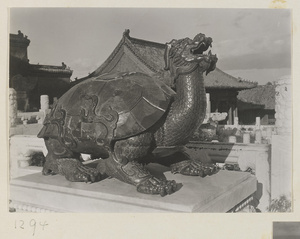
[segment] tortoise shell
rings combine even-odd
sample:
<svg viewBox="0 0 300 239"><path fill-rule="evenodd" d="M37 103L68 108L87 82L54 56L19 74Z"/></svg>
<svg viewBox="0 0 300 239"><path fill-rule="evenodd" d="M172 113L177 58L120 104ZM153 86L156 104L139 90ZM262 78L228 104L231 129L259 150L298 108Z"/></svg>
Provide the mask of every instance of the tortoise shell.
<svg viewBox="0 0 300 239"><path fill-rule="evenodd" d="M39 133L38 137L64 137L65 141L69 138L82 140L83 139L105 140L105 138L116 139L120 139L139 134L151 127L160 120L168 108L175 93L172 89L157 79L142 73L131 72L129 73L122 73L106 74L99 76L90 78L74 86L61 97L45 120L43 129Z"/></svg>

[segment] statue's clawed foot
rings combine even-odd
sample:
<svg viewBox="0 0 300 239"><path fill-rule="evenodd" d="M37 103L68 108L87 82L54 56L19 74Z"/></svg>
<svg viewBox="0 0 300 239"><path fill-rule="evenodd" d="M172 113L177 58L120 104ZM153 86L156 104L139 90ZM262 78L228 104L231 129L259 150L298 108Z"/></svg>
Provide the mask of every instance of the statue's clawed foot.
<svg viewBox="0 0 300 239"><path fill-rule="evenodd" d="M137 162L133 161L128 162L124 165L117 162L111 158L104 160L104 162L98 164L98 169L101 173L105 167L105 173L110 176L119 179L119 180L136 186L138 192L148 194L159 194L162 196L175 192L177 188L177 184L174 180L170 181L165 179L159 179L155 177L142 165Z"/></svg>
<svg viewBox="0 0 300 239"><path fill-rule="evenodd" d="M57 159L58 173L66 177L67 180L75 182L93 182L100 181L101 179L101 175L98 170L88 167L84 165L78 160L74 158L59 158L61 159Z"/></svg>
<svg viewBox="0 0 300 239"><path fill-rule="evenodd" d="M211 163L203 163L198 161L192 160L187 160L177 163L171 165L171 172L175 174L175 173L179 173L185 175L195 176L199 176L204 177L208 175L211 175L217 172L218 170L216 165Z"/></svg>
<svg viewBox="0 0 300 239"><path fill-rule="evenodd" d="M152 177L146 180L137 185L137 191L142 193L151 194L159 194L162 196L163 196L174 193L177 189L177 183L173 180L162 180Z"/></svg>

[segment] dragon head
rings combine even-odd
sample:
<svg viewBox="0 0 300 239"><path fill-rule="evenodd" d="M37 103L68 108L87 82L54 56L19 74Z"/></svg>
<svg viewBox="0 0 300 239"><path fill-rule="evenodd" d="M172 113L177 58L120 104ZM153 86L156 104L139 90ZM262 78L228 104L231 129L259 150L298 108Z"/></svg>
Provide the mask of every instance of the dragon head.
<svg viewBox="0 0 300 239"><path fill-rule="evenodd" d="M189 38L186 38L178 40L173 40L166 44L165 57L165 70L170 70L171 74L176 78L182 74L188 74L195 70L198 66L201 72L206 72L206 76L210 71L212 71L216 68L216 63L218 59L216 55L212 55L210 50L207 55L204 53L208 48L212 46L212 38L208 37L201 33L195 36L193 40Z"/></svg>

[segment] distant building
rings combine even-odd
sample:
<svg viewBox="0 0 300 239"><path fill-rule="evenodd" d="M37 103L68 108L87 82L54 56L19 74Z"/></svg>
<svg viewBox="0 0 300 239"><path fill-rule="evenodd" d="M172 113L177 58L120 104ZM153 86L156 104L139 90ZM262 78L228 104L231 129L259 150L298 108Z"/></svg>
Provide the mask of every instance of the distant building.
<svg viewBox="0 0 300 239"><path fill-rule="evenodd" d="M129 36L129 30L126 30L123 34L122 39L105 62L93 72L86 77L80 79L70 84L72 85L76 84L90 77L98 76L105 73L110 73L120 71L133 71L142 72L151 75L164 74L164 58L165 44L158 43L135 38ZM255 83L244 81L227 74L218 68L217 68L206 76L204 76L206 89L206 93L210 93L211 108L211 112L228 112L228 117L223 123L233 124L233 120L235 116L238 116L237 107L237 96L239 91L256 87ZM168 77L166 77L161 80L168 81Z"/></svg>
<svg viewBox="0 0 300 239"><path fill-rule="evenodd" d="M237 98L239 91L256 87L258 85L255 83L241 80L234 77L224 72L218 68L211 72L206 76L204 76L205 82L206 92L210 93L211 107L211 112L225 112L229 115L226 120L219 123L224 124L234 124L234 117L239 117L238 107L237 102Z"/></svg>
<svg viewBox="0 0 300 239"><path fill-rule="evenodd" d="M238 98L239 122L242 124L249 124L247 125L255 124L256 117L261 117L261 124L266 125L271 125L275 124L275 85L262 85L255 88L247 90L240 91L237 98Z"/></svg>
<svg viewBox="0 0 300 239"><path fill-rule="evenodd" d="M51 105L55 99L59 97L70 88L70 79L72 72L63 62L61 66L55 66L34 64L30 64L27 53L27 49L31 41L19 30L18 34L10 34L9 78L9 87L15 89L17 93L18 110L23 111L38 111L40 107L40 95L48 95L50 100Z"/></svg>

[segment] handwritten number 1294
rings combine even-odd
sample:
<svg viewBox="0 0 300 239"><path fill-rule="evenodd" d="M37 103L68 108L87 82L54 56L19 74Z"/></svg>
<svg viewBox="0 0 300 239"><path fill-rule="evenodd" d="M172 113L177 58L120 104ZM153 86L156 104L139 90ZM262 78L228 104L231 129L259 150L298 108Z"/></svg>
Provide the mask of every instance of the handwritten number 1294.
<svg viewBox="0 0 300 239"><path fill-rule="evenodd" d="M35 219L31 219L27 224L24 220L15 220L15 229L19 229L26 230L28 228L32 228L32 236L34 236L36 231L37 227L41 227L43 231L47 225L48 226L47 222L46 221L42 222L40 221L38 224L37 221Z"/></svg>

